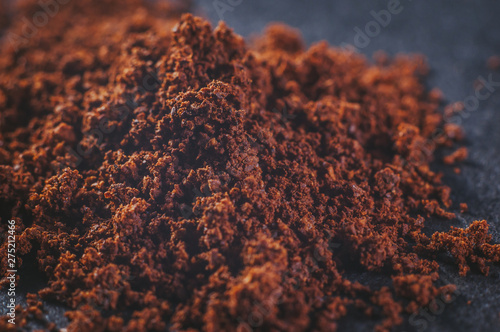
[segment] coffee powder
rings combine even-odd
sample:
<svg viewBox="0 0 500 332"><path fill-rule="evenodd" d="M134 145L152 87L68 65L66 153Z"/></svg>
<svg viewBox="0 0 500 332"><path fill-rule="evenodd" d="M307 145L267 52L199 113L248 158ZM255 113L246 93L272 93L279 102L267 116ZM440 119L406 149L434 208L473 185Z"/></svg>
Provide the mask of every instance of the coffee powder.
<svg viewBox="0 0 500 332"><path fill-rule="evenodd" d="M19 328L34 320L55 331L55 324L46 320L41 299L66 305L70 331L160 331L167 330L240 331L332 331L346 314L359 311L378 323L376 330L384 331L402 322L402 316L453 294L453 285L439 286L437 254L446 252L456 260L461 276L474 269L487 274L489 263L500 262L500 245L491 243L487 221L475 221L469 228L424 235L425 220L452 219L450 190L429 167L436 147L452 147L464 135L457 125L445 124L438 110L442 101L439 90L426 91L421 80L428 70L421 55L390 58L380 52L372 64L360 55L319 42L306 50L298 32L280 24L271 26L250 45L221 22L214 30L205 20L186 14L184 6L136 0L116 1L83 0L60 5L58 14L32 36L23 35L24 21L11 20L0 49L0 179L0 209L2 235L7 231L7 219L16 219L18 263L34 262L46 280L38 294L28 294L28 307L17 306ZM387 286L369 286L350 277L358 270L393 279ZM29 17L40 10L35 1L21 1L16 8L17 14ZM5 275L7 244L2 238L0 272ZM465 149L447 158L451 164L466 157ZM12 329L5 317L0 322L0 330Z"/></svg>

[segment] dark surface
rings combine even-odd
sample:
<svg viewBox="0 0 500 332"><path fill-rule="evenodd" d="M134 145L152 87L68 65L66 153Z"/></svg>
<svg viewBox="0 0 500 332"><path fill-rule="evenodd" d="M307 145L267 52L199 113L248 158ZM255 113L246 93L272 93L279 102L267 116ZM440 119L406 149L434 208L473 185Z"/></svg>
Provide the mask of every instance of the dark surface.
<svg viewBox="0 0 500 332"><path fill-rule="evenodd" d="M464 101L469 96L474 96L474 82L481 76L485 78L491 73L493 81L500 82L500 72L489 71L486 67L486 59L492 55L500 55L500 1L449 0L440 2L432 1L401 0L402 11L396 15L392 15L390 23L381 29L379 34L371 38L368 46L358 48L359 52L371 56L374 51L381 49L392 55L398 53L421 53L427 56L432 71L428 81L429 87L440 87L448 101ZM477 219L488 219L495 242L500 243L500 133L497 127L500 123L500 87L498 85L487 100L481 101L477 110L465 113L458 118L466 130L467 138L465 144L469 149L469 159L461 165L462 173L458 175L454 174L451 167L446 167L437 162L434 167L445 174L444 180L453 190L452 197L457 208L459 202L466 202L469 206L469 212L459 216L454 222L431 220L426 223L431 230L445 230L451 225L463 227ZM241 3L223 14L222 18L238 33L246 37L260 32L271 21L281 21L299 29L309 44L324 39L333 45L354 44L355 26L363 30L366 24L374 19L369 12L387 9L388 1L318 0L311 1L261 0L218 0L224 3ZM456 284L459 295L449 303L442 303L442 310L434 312L425 307L415 318L405 317L405 323L395 331L500 331L500 267L493 267L489 276L482 276L475 271L464 278L459 277L457 268L443 259L441 275L449 282ZM340 330L359 331L371 330L374 323L354 314L341 321ZM220 18L215 9L213 0L199 0L194 2L198 8L195 13L210 18L215 25ZM39 275L33 270L23 270L18 273L24 277L18 289L33 292L37 290L38 281L25 282L31 274L36 281ZM67 322L60 307L48 306L48 320L57 322L59 326L65 326ZM352 278L374 285L387 283L387 278L360 273ZM5 294L0 293L0 302L5 303ZM3 305L0 314L4 313Z"/></svg>

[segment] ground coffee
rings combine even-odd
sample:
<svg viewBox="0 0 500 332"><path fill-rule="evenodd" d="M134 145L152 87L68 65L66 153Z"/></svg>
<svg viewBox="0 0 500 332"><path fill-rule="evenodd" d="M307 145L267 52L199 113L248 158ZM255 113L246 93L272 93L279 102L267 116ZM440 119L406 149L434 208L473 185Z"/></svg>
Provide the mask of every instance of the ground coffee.
<svg viewBox="0 0 500 332"><path fill-rule="evenodd" d="M442 97L438 90L427 92L421 80L428 70L422 57L376 55L374 65L358 54L319 43L306 49L297 31L275 24L250 45L222 23L214 29L204 19L179 14L186 8L137 0L115 1L82 0L59 5L57 14L30 36L27 20L11 20L0 51L0 179L0 209L2 234L6 233L9 219L16 219L18 261L34 261L46 280L45 288L28 296L28 308L16 308L20 326L34 320L53 330L54 324L45 320L40 299L61 303L68 307L69 331L230 330L332 331L348 312L361 312L378 321L377 330L386 330L402 322L402 315L432 304L439 295L446 299L454 291L451 285L439 287L435 254L448 253L454 257L463 276L472 268L488 274L488 263L500 261L500 245L490 244L487 221L476 221L469 228L424 235L425 217L452 219L450 190L428 166L437 147L452 145L464 135L459 127L444 123L438 111ZM393 284L376 288L349 278L355 270L390 276ZM28 19L41 10L35 1L23 1L13 10ZM2 277L6 272L7 244L3 238L0 252ZM447 164L467 158L466 149L445 158ZM1 330L11 328L5 316L0 322Z"/></svg>

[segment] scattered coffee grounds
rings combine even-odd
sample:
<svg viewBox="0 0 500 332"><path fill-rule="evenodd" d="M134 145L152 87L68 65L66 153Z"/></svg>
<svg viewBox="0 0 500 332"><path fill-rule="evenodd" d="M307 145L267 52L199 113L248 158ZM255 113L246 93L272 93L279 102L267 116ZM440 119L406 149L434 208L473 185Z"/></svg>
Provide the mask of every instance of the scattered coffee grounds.
<svg viewBox="0 0 500 332"><path fill-rule="evenodd" d="M467 157L468 155L468 151L466 147L461 147L455 151L449 155L448 155L443 158L443 162L448 165L450 165L463 161L468 158Z"/></svg>
<svg viewBox="0 0 500 332"><path fill-rule="evenodd" d="M425 235L422 228L430 217L452 220L450 190L429 167L436 147L451 146L464 135L457 125L445 125L439 111L442 96L438 90L427 92L421 80L428 70L421 56L378 56L375 65L358 55L320 43L306 49L297 31L275 24L250 45L222 23L214 29L204 20L185 13L182 6L137 1L85 0L68 2L32 37L23 36L23 21L12 20L0 49L0 208L2 235L7 229L7 220L16 219L18 268L32 261L45 279L42 290L28 296L28 308L17 307L18 328L33 321L55 330L54 322L46 322L42 300L66 305L70 331L235 331L332 331L348 313L361 312L382 331L402 322L403 316L431 303L438 296L450 296L454 288L439 281L437 255L446 252L455 259L462 276L472 269L487 274L489 264L500 261L500 245L491 243L486 221L475 221L469 228ZM350 277L360 271L391 277L387 286L369 286ZM35 1L23 1L17 10L26 17L40 9ZM0 272L5 275L7 244L2 238ZM0 330L13 329L4 316L0 323ZM20 283L31 276L18 273Z"/></svg>
<svg viewBox="0 0 500 332"><path fill-rule="evenodd" d="M495 71L500 69L500 56L492 56L488 58L487 63L487 67L491 70L495 70Z"/></svg>

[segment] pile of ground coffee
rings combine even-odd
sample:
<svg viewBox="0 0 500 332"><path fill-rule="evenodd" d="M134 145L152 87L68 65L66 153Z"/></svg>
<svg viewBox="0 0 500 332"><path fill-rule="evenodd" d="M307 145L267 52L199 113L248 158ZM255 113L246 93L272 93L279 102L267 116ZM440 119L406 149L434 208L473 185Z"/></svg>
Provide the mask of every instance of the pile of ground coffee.
<svg viewBox="0 0 500 332"><path fill-rule="evenodd" d="M190 15L178 16L185 8L139 0L115 1L82 0L59 5L58 13L32 36L22 34L29 30L21 20L11 20L0 48L0 210L2 235L6 233L8 219L16 219L18 261L34 260L46 279L46 287L28 297L29 308L17 308L21 326L34 319L52 330L55 324L45 321L41 299L67 305L71 331L107 331L184 330L229 331L271 330L276 331L335 330L339 319L356 310L378 321L378 330L386 330L402 322L402 314L429 305L439 296L450 296L454 286L438 287L436 254L447 252L455 258L463 275L473 267L487 274L489 262L500 262L500 245L491 244L486 221L475 222L467 229L453 229L447 233L423 234L424 218L432 216L451 219L449 190L428 166L437 146L451 146L464 135L456 125L444 124L438 110L442 98L438 91L427 92L420 80L427 70L422 57L376 55L376 64L369 63L364 57L319 43L306 50L297 32L279 24L271 27L250 46L222 23L214 29L204 20ZM391 286L371 287L349 278L351 271L368 271L393 278ZM40 10L35 1L22 1L15 10L28 18ZM5 275L7 244L2 238L0 272ZM448 160L449 164L462 158L466 152L462 150ZM1 330L12 328L4 317L0 322Z"/></svg>

